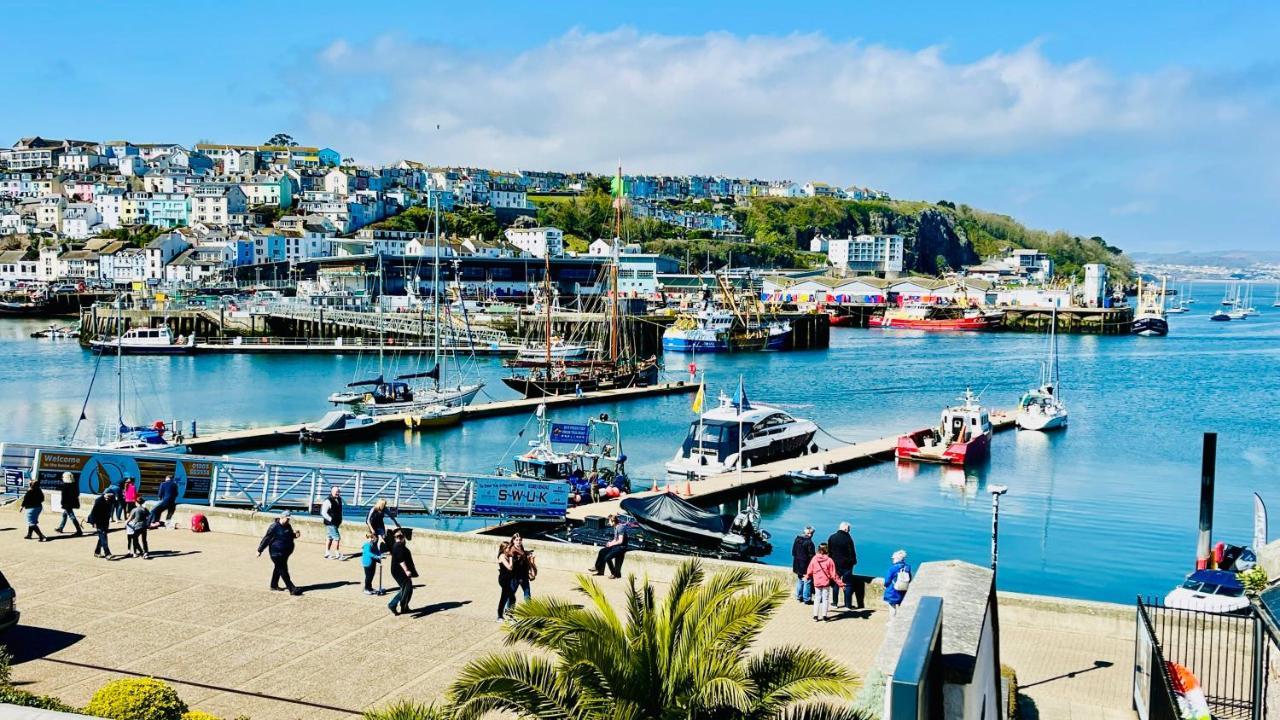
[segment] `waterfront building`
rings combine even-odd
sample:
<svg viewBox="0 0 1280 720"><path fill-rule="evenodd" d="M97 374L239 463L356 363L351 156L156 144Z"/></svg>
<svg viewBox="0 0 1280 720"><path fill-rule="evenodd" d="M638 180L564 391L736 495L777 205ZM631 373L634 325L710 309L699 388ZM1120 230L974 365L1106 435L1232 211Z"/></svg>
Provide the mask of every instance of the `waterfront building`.
<svg viewBox="0 0 1280 720"><path fill-rule="evenodd" d="M0 252L0 286L11 288L19 283L32 282L38 279L39 259L27 250L11 250Z"/></svg>
<svg viewBox="0 0 1280 720"><path fill-rule="evenodd" d="M887 277L894 277L901 272L904 266L904 241L902 235L864 234L855 237L839 238L815 240L809 248L813 251L814 243L825 244L827 248L828 261L831 265L844 271L865 272L882 272Z"/></svg>
<svg viewBox="0 0 1280 720"><path fill-rule="evenodd" d="M38 254L39 263L37 273L37 279L46 282L51 282L62 276L62 267L58 259L65 249L60 243L41 247Z"/></svg>
<svg viewBox="0 0 1280 720"><path fill-rule="evenodd" d="M207 278L219 275L229 265L227 246L206 246L189 248L178 255L165 267L165 281L171 284L197 284Z"/></svg>
<svg viewBox="0 0 1280 720"><path fill-rule="evenodd" d="M546 257L548 253L553 257L564 255L563 231L553 227L535 227L529 228L513 227L505 230L505 237L512 245L531 256L538 258Z"/></svg>
<svg viewBox="0 0 1280 720"><path fill-rule="evenodd" d="M983 263L964 268L964 275L1005 283L1042 284L1052 280L1054 271L1053 260L1048 254L1035 249L1011 248L1001 257L987 259Z"/></svg>
<svg viewBox="0 0 1280 720"><path fill-rule="evenodd" d="M158 236L150 241L145 248L146 265L145 278L149 281L159 281L165 278L165 266L175 257L191 246L182 234L175 232L169 232Z"/></svg>
<svg viewBox="0 0 1280 720"><path fill-rule="evenodd" d="M1083 291L1084 303L1086 307L1104 307L1107 299L1108 267L1104 264L1091 263L1084 266L1084 284Z"/></svg>

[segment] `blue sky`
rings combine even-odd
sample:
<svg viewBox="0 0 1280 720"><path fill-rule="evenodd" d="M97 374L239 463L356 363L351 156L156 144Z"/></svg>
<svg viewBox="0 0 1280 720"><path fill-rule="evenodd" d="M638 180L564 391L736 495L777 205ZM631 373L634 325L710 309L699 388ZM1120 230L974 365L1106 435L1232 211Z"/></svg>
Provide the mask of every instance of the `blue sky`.
<svg viewBox="0 0 1280 720"><path fill-rule="evenodd" d="M1274 248L1276 232L1267 220L1280 192L1280 4L1255 2L893 3L493 3L351 2L77 3L70 23L67 3L9 1L5 25L49 30L4 34L6 112L0 112L0 143L33 134L91 139L257 142L281 130L306 143L332 146L364 163L408 158L434 163L606 171L618 158L636 172L702 172L868 185L904 198L947 199L1007 213L1035 226L1103 237L1127 249Z"/></svg>

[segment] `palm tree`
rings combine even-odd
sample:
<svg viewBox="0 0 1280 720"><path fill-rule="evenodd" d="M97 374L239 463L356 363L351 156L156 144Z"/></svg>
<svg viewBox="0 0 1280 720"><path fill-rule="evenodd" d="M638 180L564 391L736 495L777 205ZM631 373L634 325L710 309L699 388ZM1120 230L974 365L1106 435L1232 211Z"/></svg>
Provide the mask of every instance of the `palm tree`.
<svg viewBox="0 0 1280 720"><path fill-rule="evenodd" d="M494 710L542 720L730 720L867 720L871 717L851 708L817 700L821 696L847 697L857 682L847 670L819 650L796 647L775 648L751 657L749 648L788 594L778 579L756 582L748 568L731 569L706 578L700 563L692 560L681 565L664 600L651 583L630 577L623 616L617 613L595 580L579 575L577 590L587 597L586 607L556 598L537 598L518 606L508 630L507 643L527 642L538 652L502 651L469 663L449 691L459 720L478 718Z"/></svg>

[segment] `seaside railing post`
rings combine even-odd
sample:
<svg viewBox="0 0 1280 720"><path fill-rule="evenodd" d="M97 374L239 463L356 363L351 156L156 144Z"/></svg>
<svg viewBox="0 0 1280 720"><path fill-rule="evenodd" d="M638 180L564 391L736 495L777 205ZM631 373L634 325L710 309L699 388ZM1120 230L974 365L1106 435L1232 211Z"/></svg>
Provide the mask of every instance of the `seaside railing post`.
<svg viewBox="0 0 1280 720"><path fill-rule="evenodd" d="M400 473L395 476L394 497L394 507L399 511L401 498L401 488L404 482L409 469L407 467L404 473Z"/></svg>
<svg viewBox="0 0 1280 720"><path fill-rule="evenodd" d="M441 475L437 474L433 478L433 484L431 504L430 512L432 515L436 514L438 506L439 487Z"/></svg>
<svg viewBox="0 0 1280 720"><path fill-rule="evenodd" d="M310 487L308 499L308 513L312 512L316 505L316 496L317 484L319 469L314 469L309 473L310 479Z"/></svg>
<svg viewBox="0 0 1280 720"><path fill-rule="evenodd" d="M1216 454L1217 436L1216 432L1205 432L1203 439L1199 523L1199 531L1196 552L1196 569L1206 569L1209 565L1211 555L1215 476L1216 476Z"/></svg>
<svg viewBox="0 0 1280 720"><path fill-rule="evenodd" d="M208 501L209 507L215 507L221 470L221 463L214 461L211 476L211 481Z"/></svg>

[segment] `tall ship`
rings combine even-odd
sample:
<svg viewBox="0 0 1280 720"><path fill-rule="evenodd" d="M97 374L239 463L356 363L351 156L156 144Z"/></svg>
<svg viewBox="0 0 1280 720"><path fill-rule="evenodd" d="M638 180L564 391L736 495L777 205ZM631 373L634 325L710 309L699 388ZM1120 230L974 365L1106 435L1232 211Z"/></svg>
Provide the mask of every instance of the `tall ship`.
<svg viewBox="0 0 1280 720"><path fill-rule="evenodd" d="M1168 332L1168 324L1165 311L1165 287L1168 280L1163 278L1158 292L1154 283L1143 283L1140 277L1138 286L1137 307L1132 327L1132 333L1143 336L1165 336Z"/></svg>
<svg viewBox="0 0 1280 720"><path fill-rule="evenodd" d="M894 455L900 460L937 463L953 465L963 465L980 460L988 455L993 429L987 409L980 404L976 395L966 388L960 405L950 406L943 410L939 425L933 428L925 428L899 437Z"/></svg>
<svg viewBox="0 0 1280 720"><path fill-rule="evenodd" d="M868 322L870 328L940 331L982 331L998 329L1003 322L1003 314L999 312L986 312L979 308L968 308L959 306L905 305L898 308L890 308L881 314L873 315Z"/></svg>
<svg viewBox="0 0 1280 720"><path fill-rule="evenodd" d="M784 349L791 336L791 327L786 321L766 321L758 311L758 302L738 298L723 275L716 275L722 300L716 303L707 295L703 300L703 307L695 313L682 314L663 332L662 345L664 351L691 353L706 352L735 352Z"/></svg>
<svg viewBox="0 0 1280 720"><path fill-rule="evenodd" d="M669 475L685 478L698 478L770 462L799 457L809 453L818 427L812 420L796 418L774 406L750 403L744 389L740 384L738 396L733 399L721 392L717 407L699 415L698 419L692 422L687 436L666 468Z"/></svg>
<svg viewBox="0 0 1280 720"><path fill-rule="evenodd" d="M544 272L541 300L543 319L541 353L536 357L531 351L535 345L530 343L516 360L507 363L513 373L503 378L504 384L528 398L573 394L603 390L650 385L658 381L659 369L657 357L641 358L632 346L630 335L622 331L618 284L618 252L622 231L622 202L624 198L621 168L615 181L615 236L611 262L606 265L608 294L603 299L604 322L584 324L586 331L602 332L603 337L599 343L573 338L558 338L553 329L553 301L556 296L551 280L549 253L544 253Z"/></svg>

